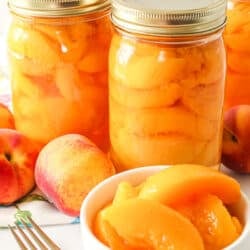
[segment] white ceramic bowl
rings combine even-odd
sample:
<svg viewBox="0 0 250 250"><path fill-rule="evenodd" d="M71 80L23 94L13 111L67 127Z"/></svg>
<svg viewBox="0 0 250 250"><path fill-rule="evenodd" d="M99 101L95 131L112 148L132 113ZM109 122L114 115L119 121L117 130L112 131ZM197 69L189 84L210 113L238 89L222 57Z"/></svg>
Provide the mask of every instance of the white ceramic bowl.
<svg viewBox="0 0 250 250"><path fill-rule="evenodd" d="M98 184L96 187L91 190L83 202L81 207L80 218L80 222L82 241L84 246L84 250L108 250L110 249L97 239L91 230L91 224L97 212L112 200L116 191L118 184L122 181L127 181L134 185L136 185L142 182L149 176L167 167L168 166L150 166L146 167L141 167L126 171L120 173L110 177ZM234 242L223 250L250 250L250 239L249 235L250 229L250 206L246 195L242 193L241 200L236 204L229 209L244 223L244 228L242 233L240 237Z"/></svg>

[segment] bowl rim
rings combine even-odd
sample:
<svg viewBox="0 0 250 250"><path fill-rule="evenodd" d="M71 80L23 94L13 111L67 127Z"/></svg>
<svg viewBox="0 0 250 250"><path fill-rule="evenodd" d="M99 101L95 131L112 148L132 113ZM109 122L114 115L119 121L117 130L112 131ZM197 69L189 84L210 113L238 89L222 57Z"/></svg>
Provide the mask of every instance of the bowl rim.
<svg viewBox="0 0 250 250"><path fill-rule="evenodd" d="M92 231L87 219L87 211L88 205L91 201L97 192L110 185L114 182L117 182L116 185L121 182L123 178L127 179L129 175L130 177L139 173L145 173L145 178L166 168L171 167L171 165L149 165L123 171L115 174L107 178L101 182L96 185L87 195L83 201L81 206L80 213L80 225L81 235L86 237L90 237L91 241L95 241L97 249L110 250L110 248L103 243L96 237ZM232 243L228 246L222 250L235 250L238 244L242 242L248 235L250 231L250 204L249 197L241 189L241 198L246 205L245 224L243 229L239 237ZM241 250L247 250L242 248L241 248Z"/></svg>

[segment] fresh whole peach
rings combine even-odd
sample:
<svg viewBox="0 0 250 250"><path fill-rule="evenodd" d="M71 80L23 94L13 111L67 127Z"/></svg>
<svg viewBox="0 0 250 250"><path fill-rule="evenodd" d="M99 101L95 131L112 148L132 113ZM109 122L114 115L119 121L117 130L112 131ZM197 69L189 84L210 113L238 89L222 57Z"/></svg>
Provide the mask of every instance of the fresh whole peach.
<svg viewBox="0 0 250 250"><path fill-rule="evenodd" d="M14 129L15 127L13 114L10 111L7 106L1 103L0 104L0 128L7 128Z"/></svg>
<svg viewBox="0 0 250 250"><path fill-rule="evenodd" d="M231 108L225 113L224 120L224 131L223 138L222 157L222 161L225 166L235 171L242 173L250 173L250 105L238 105Z"/></svg>
<svg viewBox="0 0 250 250"><path fill-rule="evenodd" d="M34 173L34 169L36 160L38 153L36 146L32 141L18 131L11 129L0 128L0 205L8 205L14 202L25 195L30 191L31 191L35 184Z"/></svg>
<svg viewBox="0 0 250 250"><path fill-rule="evenodd" d="M37 185L44 194L58 209L60 211L71 216L79 216L81 204L85 197L92 188L101 181L115 173L115 169L113 165L106 155L92 142L84 136L77 134L67 134L54 139L44 146L39 155L36 163L35 172L35 177Z"/></svg>

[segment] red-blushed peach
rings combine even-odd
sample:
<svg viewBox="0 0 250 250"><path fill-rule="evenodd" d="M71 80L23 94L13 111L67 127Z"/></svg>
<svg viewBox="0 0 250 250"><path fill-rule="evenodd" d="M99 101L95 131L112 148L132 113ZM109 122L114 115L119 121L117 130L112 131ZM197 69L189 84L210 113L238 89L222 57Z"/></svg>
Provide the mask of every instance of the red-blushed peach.
<svg viewBox="0 0 250 250"><path fill-rule="evenodd" d="M19 132L13 129L0 128L0 205L8 205L16 201L31 191L35 184L34 171L35 164L38 153L38 151L35 143L25 136Z"/></svg>
<svg viewBox="0 0 250 250"><path fill-rule="evenodd" d="M78 216L80 212L81 203L90 190L97 184L106 178L116 173L112 163L106 155L92 142L84 136L77 134L66 134L54 139L44 146L40 152L36 163L35 172L35 177L37 185L44 194L55 206L60 211L71 216Z"/></svg>
<svg viewBox="0 0 250 250"><path fill-rule="evenodd" d="M225 166L235 171L242 173L250 173L250 105L238 105L233 107L226 111L224 118L224 133L223 138L222 157L222 161Z"/></svg>
<svg viewBox="0 0 250 250"><path fill-rule="evenodd" d="M0 128L8 128L13 129L15 128L15 124L13 115L10 111L8 107L2 103L0 103Z"/></svg>

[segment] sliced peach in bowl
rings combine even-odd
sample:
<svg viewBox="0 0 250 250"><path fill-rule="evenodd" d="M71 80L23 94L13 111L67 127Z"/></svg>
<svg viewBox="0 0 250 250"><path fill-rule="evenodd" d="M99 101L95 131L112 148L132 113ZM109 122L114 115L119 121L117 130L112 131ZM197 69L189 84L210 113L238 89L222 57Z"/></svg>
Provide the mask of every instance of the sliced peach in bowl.
<svg viewBox="0 0 250 250"><path fill-rule="evenodd" d="M179 203L168 205L160 200L149 198L151 197L138 197L143 194L146 194L145 189L148 187L152 188L152 179L167 171L167 169L177 169L172 171L180 171L178 165L172 167L164 166L150 166L137 168L125 171L115 175L103 181L90 191L82 204L80 216L82 240L86 250L106 250L110 249L117 250L169 249L162 243L156 243L159 235L171 235L174 231L179 229L172 226L170 231L161 231L161 225L165 219L157 220L164 217L168 223L177 219L179 223L184 223L182 227L189 227L189 231L196 236L194 242L189 243L190 232L186 238L184 229L182 237L191 249L209 249L205 243L204 238L200 232L197 234L198 228L191 220L185 214L180 212L181 208L177 208L177 204L184 204L191 201L181 198ZM247 238L250 228L250 209L247 197L241 192L240 187L236 180L222 173L212 169L205 167L193 165L186 165L190 167L190 175L197 175L198 171L202 177L202 171L206 177L210 175L218 176L217 182L220 191L215 192L211 183L203 175L203 183L208 187L202 189L195 195L196 199L200 198L204 199L199 206L201 215L204 207L210 206L212 213L223 217L226 213L227 221L223 221L222 227L230 225L232 229L227 229L232 233L230 240L225 235L225 244L223 250L245 250L247 246ZM178 237L172 237L169 244L181 249ZM186 176L185 171L179 173L179 185L183 185L181 179L185 180ZM193 188L189 188L189 193L199 188L194 178ZM162 186L155 185L156 189L160 188L160 196L164 194ZM171 184L170 180L166 179L165 183ZM152 212L150 218L147 208ZM203 245L199 245L201 237ZM204 225L206 226L207 221L204 219ZM189 197L194 200L194 195ZM181 192L177 196L182 197ZM143 215L145 218L145 223L143 219ZM182 211L186 210L182 207ZM124 224L123 228L120 226Z"/></svg>

